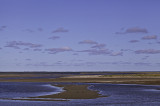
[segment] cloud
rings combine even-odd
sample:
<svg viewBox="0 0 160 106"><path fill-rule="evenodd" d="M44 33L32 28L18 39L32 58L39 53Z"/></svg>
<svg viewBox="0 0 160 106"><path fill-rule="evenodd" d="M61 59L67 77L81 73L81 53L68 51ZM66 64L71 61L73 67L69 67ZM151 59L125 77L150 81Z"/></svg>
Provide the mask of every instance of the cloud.
<svg viewBox="0 0 160 106"><path fill-rule="evenodd" d="M133 64L131 62L123 61L116 61L114 62L99 62L99 64L107 64L105 65L109 64L116 65L114 64L119 65L128 65Z"/></svg>
<svg viewBox="0 0 160 106"><path fill-rule="evenodd" d="M113 50L110 50L106 48L106 44L102 44L104 43L100 44L95 41L89 40L85 40L78 43L81 44L87 44L94 45L90 47L92 48L88 49L79 51L76 52L85 52L89 54L90 55L103 55L118 56L122 56L123 54L123 52L113 52Z"/></svg>
<svg viewBox="0 0 160 106"><path fill-rule="evenodd" d="M41 49L35 48L37 49L33 49L33 51L42 51L42 49Z"/></svg>
<svg viewBox="0 0 160 106"><path fill-rule="evenodd" d="M33 64L29 63L31 64L25 64L28 66L51 66L53 65L46 63L48 62L41 62Z"/></svg>
<svg viewBox="0 0 160 106"><path fill-rule="evenodd" d="M85 52L89 54L90 55L104 55L112 53L107 49L89 49L87 50L77 51L80 52Z"/></svg>
<svg viewBox="0 0 160 106"><path fill-rule="evenodd" d="M160 66L160 63L156 63L156 65Z"/></svg>
<svg viewBox="0 0 160 106"><path fill-rule="evenodd" d="M96 44L96 45L91 47L91 48L100 49L105 48L106 44Z"/></svg>
<svg viewBox="0 0 160 106"><path fill-rule="evenodd" d="M61 38L58 36L53 36L48 39L50 39L55 40Z"/></svg>
<svg viewBox="0 0 160 106"><path fill-rule="evenodd" d="M159 44L160 44L160 41L156 42Z"/></svg>
<svg viewBox="0 0 160 106"><path fill-rule="evenodd" d="M22 50L29 50L29 48L25 48Z"/></svg>
<svg viewBox="0 0 160 106"><path fill-rule="evenodd" d="M86 40L79 42L79 44L99 44L95 41L89 40Z"/></svg>
<svg viewBox="0 0 160 106"><path fill-rule="evenodd" d="M59 27L61 28L58 28L51 33L62 33L69 32L69 30L63 28L63 27Z"/></svg>
<svg viewBox="0 0 160 106"><path fill-rule="evenodd" d="M28 59L24 59L27 61L31 61L33 59L26 58Z"/></svg>
<svg viewBox="0 0 160 106"><path fill-rule="evenodd" d="M41 32L42 31L44 30L41 28L36 29Z"/></svg>
<svg viewBox="0 0 160 106"><path fill-rule="evenodd" d="M136 43L140 41L138 40L131 40L128 42L132 43Z"/></svg>
<svg viewBox="0 0 160 106"><path fill-rule="evenodd" d="M149 58L149 56L146 56L141 59L144 60L145 60Z"/></svg>
<svg viewBox="0 0 160 106"><path fill-rule="evenodd" d="M84 61L80 62L71 64L74 66L89 66L102 65L130 65L133 63L130 62L125 61L127 62L123 61L107 62L95 62L91 61L93 62L87 61L89 62L82 62Z"/></svg>
<svg viewBox="0 0 160 106"><path fill-rule="evenodd" d="M18 41L10 41L12 42L7 42L6 46L4 47L9 47L17 49L20 49L20 47L24 47L35 48L42 47L42 45L40 44L35 44L26 42Z"/></svg>
<svg viewBox="0 0 160 106"><path fill-rule="evenodd" d="M130 62L120 61L119 64L126 65L133 64Z"/></svg>
<svg viewBox="0 0 160 106"><path fill-rule="evenodd" d="M30 29L28 29L24 30L30 33L36 32L34 30Z"/></svg>
<svg viewBox="0 0 160 106"><path fill-rule="evenodd" d="M7 28L7 26L1 26L1 28Z"/></svg>
<svg viewBox="0 0 160 106"><path fill-rule="evenodd" d="M26 64L26 66L43 66L47 67L58 66L67 66L71 65L62 61L58 61L53 63L44 62L32 63Z"/></svg>
<svg viewBox="0 0 160 106"><path fill-rule="evenodd" d="M98 64L95 62L85 62L85 65L90 66L94 66Z"/></svg>
<svg viewBox="0 0 160 106"><path fill-rule="evenodd" d="M78 53L74 53L71 55L80 55Z"/></svg>
<svg viewBox="0 0 160 106"><path fill-rule="evenodd" d="M89 44L94 45L89 49L78 51L76 52L85 52L89 54L90 55L103 55L118 56L122 56L123 54L123 52L113 52L112 50L108 50L106 47L106 44L99 44L95 41L89 40L85 40L78 43L81 44Z"/></svg>
<svg viewBox="0 0 160 106"><path fill-rule="evenodd" d="M144 40L146 40L157 39L157 36L156 35L153 35L149 36L145 36L141 38Z"/></svg>
<svg viewBox="0 0 160 106"><path fill-rule="evenodd" d="M112 52L110 56L123 56L123 52Z"/></svg>
<svg viewBox="0 0 160 106"><path fill-rule="evenodd" d="M6 26L0 26L0 31L2 31L8 27Z"/></svg>
<svg viewBox="0 0 160 106"><path fill-rule="evenodd" d="M134 52L137 54L156 54L160 53L160 50L148 49L144 50L138 50Z"/></svg>
<svg viewBox="0 0 160 106"><path fill-rule="evenodd" d="M128 49L121 49L121 51L132 51L134 50Z"/></svg>
<svg viewBox="0 0 160 106"><path fill-rule="evenodd" d="M61 52L71 51L73 50L69 47L64 47L60 48L50 48L45 50L49 52L49 54L55 54Z"/></svg>
<svg viewBox="0 0 160 106"><path fill-rule="evenodd" d="M43 28L38 28L35 30L27 28L27 29L22 30L25 31L29 33L33 33L37 31L42 32L43 30Z"/></svg>
<svg viewBox="0 0 160 106"><path fill-rule="evenodd" d="M116 32L116 34L122 34L135 33L148 33L148 30L144 28L134 27L130 28L129 28L122 32Z"/></svg>
<svg viewBox="0 0 160 106"><path fill-rule="evenodd" d="M148 33L147 29L143 28L135 27L131 28L130 28L126 30L126 33Z"/></svg>
<svg viewBox="0 0 160 106"><path fill-rule="evenodd" d="M150 63L138 62L133 64L136 65L142 65L140 66L144 65L142 66L148 66L152 64Z"/></svg>

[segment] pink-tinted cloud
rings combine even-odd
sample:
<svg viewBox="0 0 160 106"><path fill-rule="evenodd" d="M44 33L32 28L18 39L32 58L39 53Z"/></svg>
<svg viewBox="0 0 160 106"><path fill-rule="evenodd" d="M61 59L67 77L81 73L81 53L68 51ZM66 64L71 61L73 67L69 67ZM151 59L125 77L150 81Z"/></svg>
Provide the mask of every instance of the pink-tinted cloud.
<svg viewBox="0 0 160 106"><path fill-rule="evenodd" d="M108 50L106 47L106 44L100 44L95 41L89 40L85 40L78 43L81 44L89 44L93 45L90 49L82 50L77 52L85 52L89 54L90 55L103 55L118 56L122 56L123 54L123 52L113 52L112 50Z"/></svg>
<svg viewBox="0 0 160 106"><path fill-rule="evenodd" d="M95 41L89 40L86 40L79 42L79 44L99 44Z"/></svg>
<svg viewBox="0 0 160 106"><path fill-rule="evenodd" d="M71 51L73 50L69 47L64 47L60 48L50 48L45 50L49 52L49 54L55 54L61 52Z"/></svg>
<svg viewBox="0 0 160 106"><path fill-rule="evenodd" d="M134 51L130 49L122 49L120 50L124 52L125 51Z"/></svg>
<svg viewBox="0 0 160 106"><path fill-rule="evenodd" d="M20 47L24 47L33 48L43 47L42 46L41 44L35 44L26 42L18 41L10 41L12 42L7 42L6 46L4 47L12 47L10 48L20 49Z"/></svg>
<svg viewBox="0 0 160 106"><path fill-rule="evenodd" d="M144 40L146 40L157 39L157 36L156 35L153 35L149 36L145 36L141 38Z"/></svg>
<svg viewBox="0 0 160 106"><path fill-rule="evenodd" d="M123 52L112 52L110 56L123 56Z"/></svg>
<svg viewBox="0 0 160 106"><path fill-rule="evenodd" d="M129 28L124 31L120 32L116 32L116 34L123 34L136 33L148 33L148 30L144 28L136 27L131 27L133 28Z"/></svg>
<svg viewBox="0 0 160 106"><path fill-rule="evenodd" d="M156 54L160 53L160 50L150 49L147 49L143 50L136 50L135 53L138 54Z"/></svg>
<svg viewBox="0 0 160 106"><path fill-rule="evenodd" d="M58 36L53 36L48 39L50 39L55 40L61 38Z"/></svg>
<svg viewBox="0 0 160 106"><path fill-rule="evenodd" d="M97 44L95 45L90 48L101 49L106 47L106 44Z"/></svg>
<svg viewBox="0 0 160 106"><path fill-rule="evenodd" d="M69 30L63 28L63 27L59 27L61 28L58 28L51 33L62 33L69 32Z"/></svg>
<svg viewBox="0 0 160 106"><path fill-rule="evenodd" d="M90 55L104 55L112 53L107 49L89 49L87 50L77 51L80 52L85 52L89 54Z"/></svg>
<svg viewBox="0 0 160 106"><path fill-rule="evenodd" d="M132 43L136 43L140 41L138 40L131 40L128 42Z"/></svg>
<svg viewBox="0 0 160 106"><path fill-rule="evenodd" d="M147 29L143 28L135 27L131 28L128 28L126 31L126 33L148 33Z"/></svg>

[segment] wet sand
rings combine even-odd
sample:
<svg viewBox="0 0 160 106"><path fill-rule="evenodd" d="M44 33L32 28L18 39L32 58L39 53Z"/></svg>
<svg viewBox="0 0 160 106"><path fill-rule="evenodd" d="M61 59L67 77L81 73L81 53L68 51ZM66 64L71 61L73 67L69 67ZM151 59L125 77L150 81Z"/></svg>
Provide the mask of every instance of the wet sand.
<svg viewBox="0 0 160 106"><path fill-rule="evenodd" d="M97 91L90 90L88 89L89 85L53 85L59 87L63 87L63 89L64 91L60 93L56 94L48 95L33 97L26 98L10 99L13 100L22 100L37 101L68 101L70 99L93 99L101 97L106 97L108 96L103 96Z"/></svg>
<svg viewBox="0 0 160 106"><path fill-rule="evenodd" d="M84 73L77 73L79 74L71 73L59 73L61 74L55 73L46 73L48 74L42 73L39 74L35 73L19 73L21 74L14 73L10 74L10 75L6 73L0 75L0 81L3 82L62 82L87 83L104 83L123 84L135 84L154 85L160 85L160 72L138 72L134 73L124 72L122 73L120 72L109 75L111 74L109 72L108 76L106 71L104 76L102 71L102 73L98 72L99 73L92 73L86 72L88 73L82 72ZM22 100L41 101L66 101L70 99L92 99L102 97L104 97L97 92L99 91L93 91L88 89L88 85L58 85L58 87L63 87L65 91L58 94L48 95L27 98L13 99L11 100ZM36 77L34 76L45 76L45 78L33 78L31 77ZM2 79L5 78L9 78L14 76L17 79ZM28 76L32 78L25 79L27 78L23 79L22 77L29 77ZM51 76L56 77L54 76L58 76L58 78L52 78ZM50 78L47 78L47 76L50 76Z"/></svg>

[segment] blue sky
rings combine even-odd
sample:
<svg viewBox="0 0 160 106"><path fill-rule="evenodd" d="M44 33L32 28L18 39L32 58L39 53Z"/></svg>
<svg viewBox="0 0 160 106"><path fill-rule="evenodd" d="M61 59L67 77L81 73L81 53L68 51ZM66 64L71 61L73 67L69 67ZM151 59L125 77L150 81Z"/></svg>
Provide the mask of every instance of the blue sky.
<svg viewBox="0 0 160 106"><path fill-rule="evenodd" d="M0 71L54 71L52 72L61 71L160 71L160 25L159 21L160 17L160 0L0 0Z"/></svg>

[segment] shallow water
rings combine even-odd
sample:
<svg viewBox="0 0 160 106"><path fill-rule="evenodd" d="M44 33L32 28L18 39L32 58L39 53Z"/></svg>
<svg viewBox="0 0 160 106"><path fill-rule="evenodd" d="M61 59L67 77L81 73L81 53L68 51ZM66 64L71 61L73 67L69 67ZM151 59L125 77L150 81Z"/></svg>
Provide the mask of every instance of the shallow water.
<svg viewBox="0 0 160 106"><path fill-rule="evenodd" d="M31 83L15 82L0 82L0 98L13 98L28 97L40 96L43 95L54 94L62 91L62 88L57 87L50 85L52 84L46 83Z"/></svg>
<svg viewBox="0 0 160 106"><path fill-rule="evenodd" d="M160 90L160 86L131 85L123 84L103 84L87 83L90 85L89 89L101 91L99 92L104 95L108 95L110 97L103 97L95 99L81 99L66 101L25 101L9 100L5 100L1 99L0 102L0 106L76 106L95 106L93 105L102 106L152 106L160 106ZM63 89L58 89L57 87L53 87L48 83L21 83L13 82L9 83L5 82L0 82L0 98L27 97L35 96L40 95L56 93L61 91ZM84 84L82 83L71 83L74 84ZM65 84L71 84L69 83L62 83Z"/></svg>

